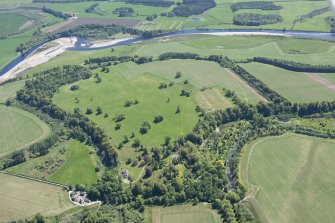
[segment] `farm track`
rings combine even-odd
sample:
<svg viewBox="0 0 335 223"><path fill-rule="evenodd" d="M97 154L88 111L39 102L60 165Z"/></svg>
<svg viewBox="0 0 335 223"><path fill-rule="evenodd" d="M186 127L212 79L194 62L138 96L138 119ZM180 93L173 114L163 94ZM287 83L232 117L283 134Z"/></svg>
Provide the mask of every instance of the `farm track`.
<svg viewBox="0 0 335 223"><path fill-rule="evenodd" d="M318 82L324 86L335 92L335 83L332 83L334 82L327 80L329 79L324 78L317 73L305 73L307 76L313 80Z"/></svg>

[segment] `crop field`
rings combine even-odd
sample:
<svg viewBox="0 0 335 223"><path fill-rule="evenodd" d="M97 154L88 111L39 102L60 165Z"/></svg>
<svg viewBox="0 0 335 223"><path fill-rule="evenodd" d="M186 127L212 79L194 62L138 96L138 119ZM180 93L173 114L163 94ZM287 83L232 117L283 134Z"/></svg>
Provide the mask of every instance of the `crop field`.
<svg viewBox="0 0 335 223"><path fill-rule="evenodd" d="M151 221L149 220L146 222L155 223L172 223L170 222L177 223L217 223L221 222L220 216L213 210L209 207L202 204L196 206L186 205L179 205L171 207L159 207L151 208L150 212L151 214Z"/></svg>
<svg viewBox="0 0 335 223"><path fill-rule="evenodd" d="M64 184L73 185L78 184L89 185L93 183L98 179L98 175L95 171L96 157L94 156L94 152L90 155L90 148L82 143L77 141L73 140L68 145L66 149L66 159L64 164L54 173L47 179L51 181Z"/></svg>
<svg viewBox="0 0 335 223"><path fill-rule="evenodd" d="M182 89L192 90L192 86L186 85L176 84L165 89L158 89L160 83L164 82L168 84L166 80L147 73L130 80L126 80L122 74L111 72L107 74L100 74L102 82L97 84L94 78L88 80L76 82L79 86L79 90L75 91L71 91L68 85L61 88L60 93L55 95L54 100L55 103L68 111L73 111L74 108L78 107L85 113L88 107L94 111L89 117L112 136L114 143L118 144L123 141L125 135L129 137L134 133L134 137L139 139L144 145L157 146L164 142L164 136L177 137L189 133L196 124L198 115L195 110L196 105L190 97L180 96ZM139 131L144 121L148 121L151 127L147 134L140 134ZM156 124L152 122L157 115L162 115L164 119L162 122ZM138 100L138 104L133 104L127 108L125 105L126 100ZM113 120L119 114L123 114L126 118L119 122ZM102 110L102 114L96 116L96 110L99 105ZM180 107L180 113L176 114L178 106ZM117 128L117 124L121 124L120 129ZM108 117L104 116L106 112Z"/></svg>
<svg viewBox="0 0 335 223"><path fill-rule="evenodd" d="M302 222L306 223L313 222L333 222L335 215L333 211L334 207L335 191L333 186L335 182L334 170L335 166L333 160L335 156L335 141L293 134L287 134L279 137L268 137L257 140L249 145L242 161L241 172L242 181L249 189L249 202L253 207L262 222Z"/></svg>
<svg viewBox="0 0 335 223"><path fill-rule="evenodd" d="M4 85L0 85L0 103L4 103L7 99L12 98L16 96L16 92L21 89L24 85L24 81L15 81L17 82L12 82Z"/></svg>
<svg viewBox="0 0 335 223"><path fill-rule="evenodd" d="M62 212L74 206L69 201L67 192L64 188L21 178L0 173L0 194L1 198L0 213L1 218L0 222L6 222L15 219L19 219L30 218L37 213L41 213L44 215L50 215Z"/></svg>
<svg viewBox="0 0 335 223"><path fill-rule="evenodd" d="M284 97L293 102L312 102L325 100L332 101L335 97L335 82L319 77L318 74L312 74L299 72L295 72L286 70L269 65L257 63L249 63L247 64L242 64L242 68L243 67L253 75L262 81L270 87ZM333 84L334 89L331 88Z"/></svg>
<svg viewBox="0 0 335 223"><path fill-rule="evenodd" d="M39 141L48 136L50 132L50 128L46 124L40 120L35 116L29 113L19 109L2 106L0 106L0 126L3 128L0 128L0 155L4 155L11 152L27 147L32 144Z"/></svg>

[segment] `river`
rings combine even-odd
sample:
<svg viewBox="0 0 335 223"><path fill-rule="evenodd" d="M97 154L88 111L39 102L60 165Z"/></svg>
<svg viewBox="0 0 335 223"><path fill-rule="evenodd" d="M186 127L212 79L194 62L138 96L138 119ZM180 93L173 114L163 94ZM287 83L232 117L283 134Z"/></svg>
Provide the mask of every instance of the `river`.
<svg viewBox="0 0 335 223"><path fill-rule="evenodd" d="M144 41L165 37L172 37L186 35L224 35L263 35L282 36L302 38L314 39L330 41L335 41L335 34L326 32L299 31L293 31L271 30L257 30L253 29L233 30L234 29L226 30L209 30L193 30L175 31L162 34L150 37L138 37L129 39L100 47L92 47L92 44L89 44L86 40L79 37L74 47L68 48L68 50L73 51L86 51L99 50L113 47L118 46L135 44ZM28 51L24 54L16 58L6 65L0 72L0 76L4 75L11 70L16 66L23 61L30 55L40 48L44 44L39 44Z"/></svg>

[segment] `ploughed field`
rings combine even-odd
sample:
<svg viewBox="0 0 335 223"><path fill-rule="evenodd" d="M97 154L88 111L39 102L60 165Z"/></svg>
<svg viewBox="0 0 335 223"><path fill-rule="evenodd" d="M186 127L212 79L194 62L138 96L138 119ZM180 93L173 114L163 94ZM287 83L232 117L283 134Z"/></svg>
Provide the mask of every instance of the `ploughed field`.
<svg viewBox="0 0 335 223"><path fill-rule="evenodd" d="M0 222L7 222L16 219L16 220L20 219L31 218L37 213L41 213L44 215L53 215L64 211L75 206L70 203L67 192L64 188L21 178L0 173L0 194L1 198L0 213Z"/></svg>
<svg viewBox="0 0 335 223"><path fill-rule="evenodd" d="M334 170L335 166L333 160L335 156L335 141L292 134L287 134L279 137L268 137L257 140L249 145L243 159L241 172L242 180L248 187L250 194L248 200L262 222L302 222L306 223L311 222L332 222L335 217L333 210L334 208L335 190L333 186L335 182Z"/></svg>

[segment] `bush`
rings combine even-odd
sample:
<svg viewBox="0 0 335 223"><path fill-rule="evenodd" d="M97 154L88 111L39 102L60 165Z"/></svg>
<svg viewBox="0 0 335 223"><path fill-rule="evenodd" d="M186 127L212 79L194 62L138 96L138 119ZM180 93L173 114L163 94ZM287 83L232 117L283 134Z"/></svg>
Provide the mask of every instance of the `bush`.
<svg viewBox="0 0 335 223"><path fill-rule="evenodd" d="M157 117L156 115L153 122L157 124L158 123L163 121L164 117L162 115L158 115Z"/></svg>

